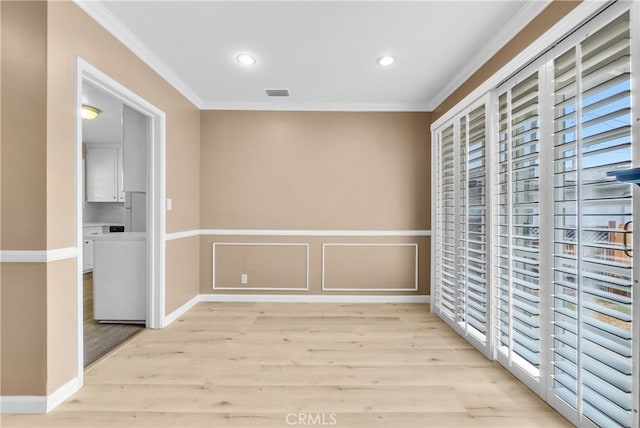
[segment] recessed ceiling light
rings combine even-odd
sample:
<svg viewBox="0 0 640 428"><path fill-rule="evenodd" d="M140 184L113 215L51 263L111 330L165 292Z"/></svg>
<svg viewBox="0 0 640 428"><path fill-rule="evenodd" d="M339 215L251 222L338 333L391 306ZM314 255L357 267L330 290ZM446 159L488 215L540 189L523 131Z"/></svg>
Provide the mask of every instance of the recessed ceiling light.
<svg viewBox="0 0 640 428"><path fill-rule="evenodd" d="M393 64L395 60L394 59L393 57L389 56L382 56L377 59L377 63L382 66L387 66Z"/></svg>
<svg viewBox="0 0 640 428"><path fill-rule="evenodd" d="M256 63L256 59L252 55L245 53L241 53L236 56L236 61L241 64L244 65L252 65Z"/></svg>

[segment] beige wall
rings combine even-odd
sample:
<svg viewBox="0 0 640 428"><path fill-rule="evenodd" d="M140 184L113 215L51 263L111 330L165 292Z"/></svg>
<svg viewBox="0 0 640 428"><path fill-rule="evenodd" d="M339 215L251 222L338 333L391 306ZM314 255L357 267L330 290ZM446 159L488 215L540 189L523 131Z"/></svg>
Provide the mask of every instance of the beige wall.
<svg viewBox="0 0 640 428"><path fill-rule="evenodd" d="M201 120L201 229L380 230L427 230L430 223L430 142L428 129L432 120L430 113L273 112L238 111L202 111ZM239 290L218 290L221 292L321 294L322 264L322 244L333 242L363 243L376 241L369 238L357 237L348 238L300 236L296 237L227 237L203 236L201 240L200 289L201 293L212 293L213 259L212 242L261 243L287 243L309 244L309 291L252 291L254 284L262 285L277 282L280 288L299 288L303 267L300 262L300 251L278 247L221 248L216 263L216 279ZM400 275L414 276L415 267L389 267L391 283L386 287L380 283L367 287L367 276L357 276L362 267L352 261L371 253L371 246L353 247L349 257L338 270L348 277L357 278L355 288L394 288ZM419 291L404 294L427 294L429 287L426 267L429 255L428 239L397 236L377 240L386 243L418 243L421 262ZM240 285L240 273L250 273L249 284Z"/></svg>
<svg viewBox="0 0 640 428"><path fill-rule="evenodd" d="M380 229L425 230L430 223L430 142L429 137L430 113L280 112L227 111L203 111L201 119L201 229Z"/></svg>
<svg viewBox="0 0 640 428"><path fill-rule="evenodd" d="M166 257L165 282L173 286L167 286L165 291L165 313L169 314L191 299L199 293L199 247L200 245L198 236L189 238L167 241L165 259Z"/></svg>
<svg viewBox="0 0 640 428"><path fill-rule="evenodd" d="M333 236L313 237L257 236L253 237L239 236L202 236L200 240L200 293L205 294L219 293L224 294L304 294L317 295L321 294L344 295L430 295L430 239L426 237L343 237ZM309 291L297 290L252 290L253 284L267 284L268 274L273 271L290 272L290 277L278 277L279 281L286 282L284 287L291 287L300 283L300 276L304 267L298 253L288 259L277 260L277 265L260 270L261 261L246 258L250 251L242 253L234 258L224 258L216 257L216 276L230 282L231 286L237 288L232 290L213 290L213 247L213 243L283 243L306 244L309 248ZM336 259L332 257L333 248L327 252L326 273L330 275L329 280L340 279L349 279L346 283L357 289L374 288L404 288L415 275L415 268L412 250L408 252L390 250L388 254L389 258L383 266L371 267L374 260L378 256L369 244L417 244L419 253L418 270L418 291L322 291L323 244L362 244L352 249L339 264L335 264ZM246 286L239 283L241 273L249 273L249 282ZM284 255L276 246L272 258L280 258ZM242 267L253 270L240 272ZM382 272L385 278L375 277ZM221 248L216 244L216 252Z"/></svg>
<svg viewBox="0 0 640 428"><path fill-rule="evenodd" d="M325 245L323 249L323 274L325 290L349 290L353 289L390 290L409 290L417 288L416 278L418 271L417 257L419 256L418 244L409 244L387 243L383 245L377 245L362 243L355 245L342 245L331 243Z"/></svg>
<svg viewBox="0 0 640 428"><path fill-rule="evenodd" d="M37 250L75 247L75 160L74 61L78 55L166 113L167 196L175 199L173 210L167 213L166 232L199 229L199 185L200 111L73 3L69 1L34 2L2 0L2 36L2 166L2 226L1 249L6 250ZM76 375L76 259L48 263L2 263L2 395L42 395L53 392ZM199 285L198 279L199 242L197 238L177 251L167 250L166 277L167 308L176 308L196 295Z"/></svg>
<svg viewBox="0 0 640 428"><path fill-rule="evenodd" d="M15 2L1 1L0 5L1 13L1 108L2 120L1 134L2 144L0 188L2 229L0 248L16 250L40 250L46 248L46 57L47 8L44 2ZM44 395L47 386L46 287L46 265L34 263L2 263L0 282L1 313L0 350L1 355L0 378L0 395Z"/></svg>
<svg viewBox="0 0 640 428"><path fill-rule="evenodd" d="M249 288L294 289L307 289L308 253L308 245L301 243L246 243L242 244L230 243L216 243L214 251L214 276L216 288L224 288L245 289ZM241 279L242 274L247 275L247 283L243 285Z"/></svg>
<svg viewBox="0 0 640 428"><path fill-rule="evenodd" d="M1 304L1 319L0 342L2 357L0 371L0 395L45 395L47 387L47 337L46 278L47 274L46 263L2 263L2 276L0 284ZM3 16L9 15L3 9Z"/></svg>
<svg viewBox="0 0 640 428"><path fill-rule="evenodd" d="M76 294L76 259L66 259L45 264L47 268L47 309L46 313L47 343L47 394L50 394L76 376L77 369L76 360L77 339L76 324L77 303Z"/></svg>
<svg viewBox="0 0 640 428"><path fill-rule="evenodd" d="M47 8L44 2L22 2L2 1L2 47L1 51L2 71L1 101L2 105L2 162L1 166L2 232L1 248L5 249L22 250L46 249L46 112L47 55L46 46L47 24Z"/></svg>
<svg viewBox="0 0 640 428"><path fill-rule="evenodd" d="M454 91L437 107L433 111L434 117L434 121L454 106L467 95L484 82L559 21L580 4L582 0L555 0L550 4L520 32L512 39L508 42L491 58L459 87Z"/></svg>

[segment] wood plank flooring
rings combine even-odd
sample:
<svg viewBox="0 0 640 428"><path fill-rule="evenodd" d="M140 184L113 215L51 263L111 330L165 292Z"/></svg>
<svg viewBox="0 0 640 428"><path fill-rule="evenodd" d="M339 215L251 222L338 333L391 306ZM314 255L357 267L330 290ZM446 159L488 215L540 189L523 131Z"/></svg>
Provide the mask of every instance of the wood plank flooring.
<svg viewBox="0 0 640 428"><path fill-rule="evenodd" d="M409 304L201 303L164 330L146 330L86 371L84 388L48 415L2 415L2 427L208 427L276 427L299 426L384 427L569 427L569 423L500 366L487 360L427 309L429 305Z"/></svg>

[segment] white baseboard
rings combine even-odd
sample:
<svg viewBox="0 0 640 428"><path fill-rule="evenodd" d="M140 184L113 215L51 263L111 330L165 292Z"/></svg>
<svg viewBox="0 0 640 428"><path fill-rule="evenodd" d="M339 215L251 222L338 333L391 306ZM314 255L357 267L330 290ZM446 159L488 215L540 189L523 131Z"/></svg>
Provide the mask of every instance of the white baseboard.
<svg viewBox="0 0 640 428"><path fill-rule="evenodd" d="M30 414L47 413L47 396L2 396L0 399L0 412L3 414Z"/></svg>
<svg viewBox="0 0 640 428"><path fill-rule="evenodd" d="M365 296L359 295L309 295L305 294L285 295L245 294L200 294L200 302L288 302L311 303L430 303L430 296L426 295L411 295L373 296L369 295Z"/></svg>
<svg viewBox="0 0 640 428"><path fill-rule="evenodd" d="M191 299L181 306L169 314L165 316L162 325L163 328L167 326L173 322L185 313L194 306L201 301L201 295L196 295Z"/></svg>
<svg viewBox="0 0 640 428"><path fill-rule="evenodd" d="M80 389L81 385L77 377L72 379L52 393L46 396L0 396L0 413L5 414L36 414L47 413L53 409Z"/></svg>

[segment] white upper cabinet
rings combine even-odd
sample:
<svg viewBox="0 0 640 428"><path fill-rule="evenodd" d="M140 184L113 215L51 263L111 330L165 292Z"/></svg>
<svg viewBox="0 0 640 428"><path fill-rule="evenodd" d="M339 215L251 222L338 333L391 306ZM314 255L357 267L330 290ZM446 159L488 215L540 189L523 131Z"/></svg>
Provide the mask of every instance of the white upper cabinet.
<svg viewBox="0 0 640 428"><path fill-rule="evenodd" d="M124 202L124 194L122 188L122 181L121 152L120 145L116 144L97 144L95 145L87 145L86 156L86 194L88 202Z"/></svg>

